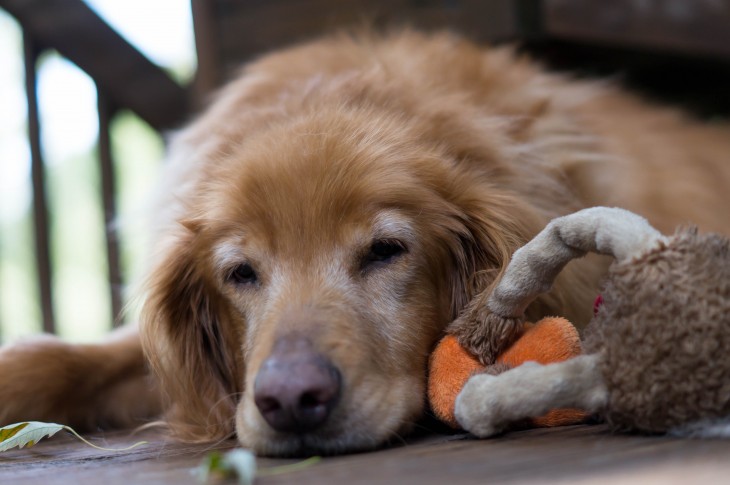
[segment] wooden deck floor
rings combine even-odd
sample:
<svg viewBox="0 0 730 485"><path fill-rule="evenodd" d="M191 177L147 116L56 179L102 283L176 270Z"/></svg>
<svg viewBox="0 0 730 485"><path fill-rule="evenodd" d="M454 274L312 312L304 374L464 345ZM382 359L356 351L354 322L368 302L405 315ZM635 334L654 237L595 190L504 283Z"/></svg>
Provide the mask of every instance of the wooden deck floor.
<svg viewBox="0 0 730 485"><path fill-rule="evenodd" d="M730 483L730 440L687 440L663 437L627 436L611 434L604 426L584 426L518 431L488 440L476 440L462 434L452 435L426 434L409 440L407 444L373 452L327 458L309 468L285 474L258 478L256 484L296 483L302 484L345 483L349 485L380 483L414 484L529 483L638 483ZM135 436L119 433L93 436L93 442L107 446L125 446L141 439L149 440L149 444L126 452L104 452L90 448L67 436L55 437L30 449L16 450L0 454L0 483L25 484L197 484L193 471L210 446L192 446L167 442L154 431ZM261 468L287 463L291 460L259 459ZM224 449L236 446L232 441L219 444L217 448Z"/></svg>

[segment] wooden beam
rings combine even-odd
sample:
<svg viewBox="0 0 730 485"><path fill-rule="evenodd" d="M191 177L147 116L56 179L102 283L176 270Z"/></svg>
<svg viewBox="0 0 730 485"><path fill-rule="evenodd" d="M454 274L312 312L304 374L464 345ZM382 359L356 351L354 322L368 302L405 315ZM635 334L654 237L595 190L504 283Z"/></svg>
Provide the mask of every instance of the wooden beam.
<svg viewBox="0 0 730 485"><path fill-rule="evenodd" d="M196 43L196 50L198 62L196 74L192 85L194 109L205 105L208 97L223 82L223 69L220 57L220 33L217 26L215 2L208 0L191 0L191 5Z"/></svg>
<svg viewBox="0 0 730 485"><path fill-rule="evenodd" d="M114 327L121 324L123 278L120 265L119 234L117 223L116 196L116 180L112 153L110 131L110 123L116 110L99 86L97 86L97 95L99 130L98 143L103 209L104 213L104 228L106 244L106 250L111 307L111 320Z"/></svg>
<svg viewBox="0 0 730 485"><path fill-rule="evenodd" d="M41 145L40 122L37 95L36 63L39 53L38 47L34 43L33 38L25 31L24 41L25 85L26 89L29 145L31 150L31 175L33 190L33 209L34 235L36 254L36 264L38 279L39 296L42 314L42 327L44 332L55 333L55 323L52 298L52 269L50 257L49 228L49 219L46 196L45 167Z"/></svg>
<svg viewBox="0 0 730 485"><path fill-rule="evenodd" d="M681 53L697 56L717 57L730 59L730 2L710 0L663 1L659 0L543 0L544 28L547 35L561 39L608 44L617 46L650 48L656 50Z"/></svg>
<svg viewBox="0 0 730 485"><path fill-rule="evenodd" d="M172 80L161 68L150 61L107 24L81 0L0 0L0 6L17 18L27 35L44 48L53 48L90 75L117 106L130 109L155 128L159 130L177 126L187 114L188 97L185 89Z"/></svg>
<svg viewBox="0 0 730 485"><path fill-rule="evenodd" d="M412 26L425 31L436 31L451 29L475 40L493 42L520 38L528 28L531 35L537 20L534 16L540 9L537 0L328 0L193 0L194 4L200 2L213 12L215 46L225 77L240 64L266 52L298 42L312 39L333 31L350 28L359 29L367 25L377 30L403 26ZM199 63L203 59L199 52Z"/></svg>

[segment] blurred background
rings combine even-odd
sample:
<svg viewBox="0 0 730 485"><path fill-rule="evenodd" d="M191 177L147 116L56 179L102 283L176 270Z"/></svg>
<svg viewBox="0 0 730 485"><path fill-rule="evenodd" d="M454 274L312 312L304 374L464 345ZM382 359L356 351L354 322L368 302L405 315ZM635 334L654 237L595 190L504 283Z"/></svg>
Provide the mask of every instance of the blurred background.
<svg viewBox="0 0 730 485"><path fill-rule="evenodd" d="M41 300L34 231L34 205L26 85L25 47L34 50L31 69L35 70L40 142L43 167L49 264L42 277L49 278L51 316L47 315L47 328L75 341L96 340L111 328L113 315L107 258L106 232L99 158L99 119L96 81L57 50L64 45L44 44L42 36L24 32L23 26L8 11L0 9L0 127L0 338L4 342L43 330L44 315ZM131 109L121 107L108 121L114 172L116 213L119 222L118 253L119 274L125 276L114 283L123 296L125 286L139 271L144 240L133 223L136 212L142 211L145 197L155 180L164 152L163 136ZM181 86L190 83L196 64L190 3L183 0L88 0L87 4L91 11ZM33 14L43 21L44 2L28 2L36 4L21 7L37 9ZM53 22L59 17L48 11L47 21ZM50 11L54 3L65 9L62 2L47 2ZM92 50L94 38L84 40Z"/></svg>
<svg viewBox="0 0 730 485"><path fill-rule="evenodd" d="M145 228L139 223L163 160L167 135L196 113L242 63L269 50L342 28L367 25L377 28L407 25L426 30L450 29L480 42L512 42L550 67L582 77L606 76L660 102L675 104L710 122L728 118L730 103L730 0L174 0L0 0L0 337L2 343L45 330L77 342L96 340L113 326L137 317L135 305L121 312L144 262Z"/></svg>

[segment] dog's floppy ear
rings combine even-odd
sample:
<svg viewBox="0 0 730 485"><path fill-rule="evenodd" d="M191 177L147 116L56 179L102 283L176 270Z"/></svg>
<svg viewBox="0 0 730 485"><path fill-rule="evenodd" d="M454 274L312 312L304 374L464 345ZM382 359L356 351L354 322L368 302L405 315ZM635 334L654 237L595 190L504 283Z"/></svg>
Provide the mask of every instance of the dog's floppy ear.
<svg viewBox="0 0 730 485"><path fill-rule="evenodd" d="M205 274L196 252L196 223L185 223L168 244L146 283L146 297L142 312L141 333L146 354L159 379L165 397L169 400L167 422L172 432L181 439L188 441L208 441L226 437L233 432L236 401L241 385L241 363L237 361L234 345L236 341L229 311L223 301L206 281Z"/></svg>
<svg viewBox="0 0 730 485"><path fill-rule="evenodd" d="M529 203L511 194L501 193L496 189L480 197L465 197L454 202L460 211L449 251L452 255L453 265L450 278L453 321L446 331L456 336L460 344L476 356L486 365L492 364L498 354L505 350L517 337L522 327L521 319L496 317L487 309L487 301L494 285L506 268L513 253L533 238L548 222ZM558 312L565 306L563 285L559 285L552 293L540 297L531 307L529 317Z"/></svg>

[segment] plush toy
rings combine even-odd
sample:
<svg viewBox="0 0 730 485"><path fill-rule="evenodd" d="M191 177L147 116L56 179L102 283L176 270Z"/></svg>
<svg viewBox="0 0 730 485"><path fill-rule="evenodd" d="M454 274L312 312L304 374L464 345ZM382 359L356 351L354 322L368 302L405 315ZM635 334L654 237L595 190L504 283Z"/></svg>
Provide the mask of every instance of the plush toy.
<svg viewBox="0 0 730 485"><path fill-rule="evenodd" d="M465 350L453 335L446 335L430 355L429 366L428 395L431 408L435 416L453 428L460 428L453 413L457 395L471 376L483 372L493 375L499 374L529 361L533 361L544 364L562 361L582 354L580 338L576 328L566 319L558 317L549 317L541 320L535 324L525 322L521 335L515 343L497 357L495 364L488 366L482 365L477 358ZM535 427L548 427L578 423L586 418L586 412L574 409L554 409L542 416L531 418L519 424Z"/></svg>
<svg viewBox="0 0 730 485"><path fill-rule="evenodd" d="M730 240L718 235L699 235L695 229L678 230L672 237L662 236L641 217L621 209L593 208L554 220L532 241L516 252L510 265L488 300L487 308L499 318L522 318L526 307L536 296L548 290L556 276L570 260L590 252L612 255L615 259L601 294L603 302L586 330L583 348L586 354L553 364L529 362L497 375L482 373L470 378L456 399L455 418L463 428L482 438L498 433L514 422L543 414L554 408L578 408L602 416L614 429L658 433L668 432L706 436L730 436Z"/></svg>

